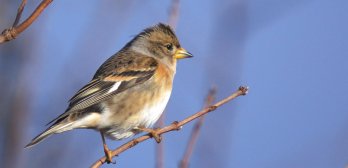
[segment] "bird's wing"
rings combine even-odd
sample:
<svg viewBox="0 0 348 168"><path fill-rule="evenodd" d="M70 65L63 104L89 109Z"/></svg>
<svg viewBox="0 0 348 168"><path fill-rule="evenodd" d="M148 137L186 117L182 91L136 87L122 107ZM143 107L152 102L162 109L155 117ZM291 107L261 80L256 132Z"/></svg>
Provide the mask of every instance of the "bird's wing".
<svg viewBox="0 0 348 168"><path fill-rule="evenodd" d="M124 54L123 54L109 58L98 70L91 81L77 92L69 101L69 106L65 112L47 124L49 124L64 118L69 115L80 111L84 109L97 104L113 96L130 88L143 83L152 77L158 65L156 60L153 58L144 56L128 57Z"/></svg>

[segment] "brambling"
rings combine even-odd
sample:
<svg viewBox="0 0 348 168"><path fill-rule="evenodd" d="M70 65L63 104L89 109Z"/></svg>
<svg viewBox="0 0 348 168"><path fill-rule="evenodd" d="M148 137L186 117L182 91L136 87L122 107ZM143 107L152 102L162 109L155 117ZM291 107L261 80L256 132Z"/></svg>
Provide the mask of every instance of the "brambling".
<svg viewBox="0 0 348 168"><path fill-rule="evenodd" d="M69 101L69 105L65 112L50 122L51 126L32 140L26 147L31 147L51 135L79 128L93 129L100 132L102 139L107 162L111 162L111 152L106 145L104 136L117 140L127 138L144 131L150 133L159 144L160 138L151 128L161 115L171 95L174 76L176 72L176 64L178 59L188 58L193 56L188 52L182 48L173 30L167 25L160 23L157 25L147 28L140 33L129 42L118 52L105 61L99 68L90 82L79 90Z"/></svg>

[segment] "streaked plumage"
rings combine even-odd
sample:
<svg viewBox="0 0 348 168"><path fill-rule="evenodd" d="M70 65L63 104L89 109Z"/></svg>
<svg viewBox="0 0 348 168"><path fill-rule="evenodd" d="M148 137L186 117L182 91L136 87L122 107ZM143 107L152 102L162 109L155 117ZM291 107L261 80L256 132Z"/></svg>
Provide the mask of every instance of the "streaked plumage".
<svg viewBox="0 0 348 168"><path fill-rule="evenodd" d="M51 126L46 130L31 141L26 147L34 145L50 135L78 128L88 128L97 130L113 139L121 139L129 137L141 131L136 128L149 128L156 122L162 113L171 95L173 79L176 71L176 60L193 56L184 50L180 45L173 31L169 26L162 24L157 25L146 29L129 42L123 49L105 61L97 71L92 80L75 94L69 101L69 105L66 111L55 119L50 122Z"/></svg>

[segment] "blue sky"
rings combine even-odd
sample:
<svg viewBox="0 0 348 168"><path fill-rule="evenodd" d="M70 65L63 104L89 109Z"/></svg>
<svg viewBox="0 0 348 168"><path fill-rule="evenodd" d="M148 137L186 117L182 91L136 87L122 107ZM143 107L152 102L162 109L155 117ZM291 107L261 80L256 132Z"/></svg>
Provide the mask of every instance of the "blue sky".
<svg viewBox="0 0 348 168"><path fill-rule="evenodd" d="M241 85L248 85L251 91L247 96L239 98L207 116L190 164L193 167L223 167L250 168L254 167L277 168L344 168L348 163L348 146L346 142L348 135L348 93L348 58L348 1L342 0L327 1L323 0L282 1L272 0L258 1L223 0L219 1L181 1L178 22L176 31L182 45L196 57L189 60L183 60L179 62L172 96L166 110L166 123L181 119L201 109L205 96L212 85L218 86L217 100L227 96ZM148 26L167 21L171 1L64 1L53 2L33 25L15 40L0 46L0 83L9 88L7 99L2 100L1 106L5 109L9 108L12 93L19 88L25 88L25 92L21 92L26 99L21 139L18 146L23 146L33 137L43 130L46 123L64 111L67 105L67 100L81 87L90 80L93 74L103 61L116 52L137 33ZM99 133L89 130L76 130L50 137L32 149L15 148L19 154L16 167L87 167L103 154ZM121 154L116 160L119 167L155 167L155 142L151 140ZM165 154L165 167L176 168L183 153L193 124L189 124L180 131L164 134ZM0 26L2 30L12 23L17 3L1 0L0 4L10 5L0 7ZM114 148L127 141L108 141L109 147ZM32 2L28 2L24 17L37 5ZM0 129L2 145L6 144L7 132ZM18 78L7 77L10 72L4 71L11 69ZM9 114L4 111L0 117L4 121ZM22 70L14 71L18 66L15 61L20 62ZM103 167L114 167L114 165L106 165ZM3 158L6 151L1 152Z"/></svg>

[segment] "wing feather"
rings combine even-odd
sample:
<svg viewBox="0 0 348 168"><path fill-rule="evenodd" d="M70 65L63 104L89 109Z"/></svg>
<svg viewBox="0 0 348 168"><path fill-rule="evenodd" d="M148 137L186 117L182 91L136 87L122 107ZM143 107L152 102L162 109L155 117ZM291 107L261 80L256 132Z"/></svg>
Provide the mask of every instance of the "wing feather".
<svg viewBox="0 0 348 168"><path fill-rule="evenodd" d="M103 101L125 90L135 86L141 84L146 81L152 77L157 67L157 61L153 58L144 56L134 57L126 57L123 55L118 56L114 56L110 58L100 67L91 81L77 92L69 101L69 105L66 111L62 114L47 124L49 124L60 120L73 113L80 112L85 109L91 106L98 104ZM117 89L113 88L113 91L112 88L118 83Z"/></svg>

